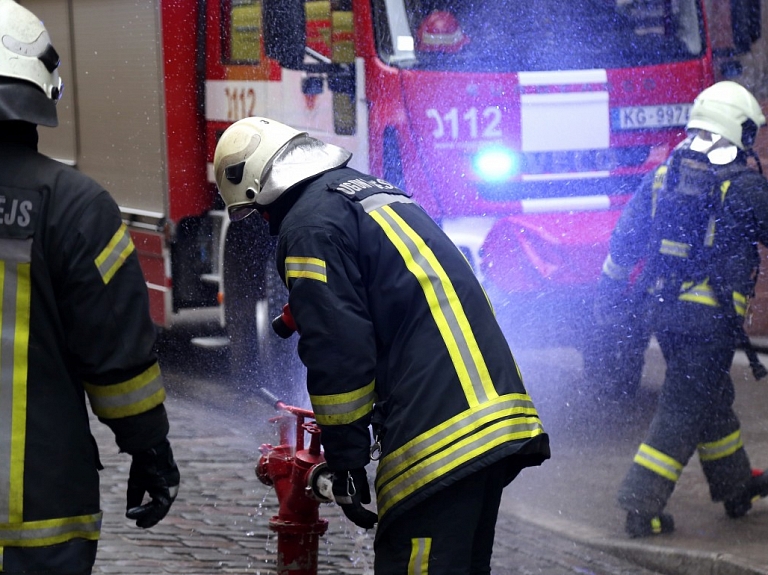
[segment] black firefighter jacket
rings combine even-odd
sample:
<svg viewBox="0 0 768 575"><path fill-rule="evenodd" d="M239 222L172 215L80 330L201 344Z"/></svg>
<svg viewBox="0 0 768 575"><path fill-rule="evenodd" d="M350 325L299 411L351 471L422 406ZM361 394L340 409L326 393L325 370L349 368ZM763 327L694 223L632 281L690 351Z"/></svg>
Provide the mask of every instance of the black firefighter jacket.
<svg viewBox="0 0 768 575"><path fill-rule="evenodd" d="M382 452L377 471L376 488L380 531L393 517L449 484L503 458L510 458L510 481L523 466L538 465L550 456L548 438L485 294L463 255L423 209L387 182L345 167L330 171L288 193L300 194L280 225L277 258L278 271L289 288L289 304L300 334L299 354L307 369L307 387L331 470L360 469L370 462L370 423L381 442Z"/></svg>
<svg viewBox="0 0 768 575"><path fill-rule="evenodd" d="M46 573L46 547L59 544L82 548L83 540L98 540L101 521L97 448L90 432L85 397L87 391L92 411L115 432L118 446L129 453L151 448L167 436L168 424L163 404L165 395L160 372L153 350L155 334L149 315L146 287L133 244L115 202L99 185L79 172L36 152L37 133L32 125L0 121L0 571L11 569L11 550L38 553L33 571ZM67 552L60 548L55 555L60 562ZM70 567L79 561L63 559Z"/></svg>
<svg viewBox="0 0 768 575"><path fill-rule="evenodd" d="M648 293L653 328L702 335L710 334L714 329L724 335L742 323L754 288L759 262L758 244L768 245L768 182L761 174L747 166L745 154L740 154L732 164L715 169L715 183L703 222L693 225L704 230L697 236L685 211L671 203L672 208L665 208L665 199L670 199L669 185L671 160L657 169L639 188L621 215L610 241L610 254L602 271L615 279L626 277L637 262L644 262L639 281L640 288ZM677 274L674 297L656 297L657 286L670 279L669 274ZM691 245L691 237L698 237L698 245ZM660 268L652 262L666 260Z"/></svg>

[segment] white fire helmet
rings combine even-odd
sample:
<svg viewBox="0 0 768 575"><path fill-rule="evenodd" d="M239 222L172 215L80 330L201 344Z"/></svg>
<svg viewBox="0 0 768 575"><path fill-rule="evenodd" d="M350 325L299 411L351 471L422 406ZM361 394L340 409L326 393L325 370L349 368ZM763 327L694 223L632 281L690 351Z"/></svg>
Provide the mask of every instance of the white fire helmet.
<svg viewBox="0 0 768 575"><path fill-rule="evenodd" d="M766 119L756 98L744 87L734 81L721 81L707 88L700 93L695 100L690 113L690 118L686 126L687 131L702 130L721 137L742 150L748 150L753 146L758 129L766 123Z"/></svg>
<svg viewBox="0 0 768 575"><path fill-rule="evenodd" d="M57 126L57 119L55 105L61 96L62 90L62 83L58 73L59 57L43 24L33 13L18 4L13 0L0 0L0 120L21 120L48 126Z"/></svg>
<svg viewBox="0 0 768 575"><path fill-rule="evenodd" d="M275 201L280 193L262 194L262 187L276 156L289 142L307 133L269 119L258 117L251 117L237 121L226 129L217 143L214 156L214 169L216 184L233 222L246 217L258 206L265 206Z"/></svg>

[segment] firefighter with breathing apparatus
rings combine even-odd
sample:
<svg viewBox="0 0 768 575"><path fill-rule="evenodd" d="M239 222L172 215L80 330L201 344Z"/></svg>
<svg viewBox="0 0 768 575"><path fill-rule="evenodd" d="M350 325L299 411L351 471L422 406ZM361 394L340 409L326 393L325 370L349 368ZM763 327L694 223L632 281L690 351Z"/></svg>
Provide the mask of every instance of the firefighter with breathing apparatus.
<svg viewBox="0 0 768 575"><path fill-rule="evenodd" d="M484 292L463 255L421 207L391 183L347 167L351 153L267 118L247 118L227 128L217 145L214 160L216 183L234 221L258 210L267 221L272 234L278 234L277 267L289 290L289 309L300 337L297 350L307 369L307 386L329 467L334 472L333 491L346 516L361 528L378 526L375 541L375 573L405 573L411 564L440 573L488 573L501 491L524 467L538 465L549 456L549 441ZM362 505L371 501L366 469L373 453L380 455L376 483L377 514Z"/></svg>
<svg viewBox="0 0 768 575"><path fill-rule="evenodd" d="M687 127L688 136L653 174L642 184L622 214L610 241L609 253L603 266L596 309L598 322L604 325L614 320L630 290L629 278L636 266L641 265L634 293L643 293L641 313L659 343L668 368L652 423L618 492L619 505L627 512L626 531L633 538L673 531L673 518L663 511L687 462L697 452L714 501L723 503L728 517L737 518L746 515L755 499L768 496L768 474L753 472L742 441L739 421L732 408L735 391L729 373L735 349L748 344L743 325L756 280L759 261L758 244L768 245L768 185L753 147L759 127L765 125L765 117L752 93L737 83L724 80L702 91L693 103ZM764 368L753 358L752 365L756 378L764 376Z"/></svg>

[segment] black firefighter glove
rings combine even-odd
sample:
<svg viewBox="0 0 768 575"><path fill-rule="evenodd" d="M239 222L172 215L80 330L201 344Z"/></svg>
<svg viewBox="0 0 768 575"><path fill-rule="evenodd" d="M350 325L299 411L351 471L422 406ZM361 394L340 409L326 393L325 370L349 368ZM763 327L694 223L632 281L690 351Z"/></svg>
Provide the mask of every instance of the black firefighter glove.
<svg viewBox="0 0 768 575"><path fill-rule="evenodd" d="M155 525L166 516L177 495L180 481L180 475L169 442L165 441L149 450L132 454L133 460L130 468L127 492L127 506L126 517L136 521L137 527L148 528ZM150 499L147 503L143 503L145 492Z"/></svg>
<svg viewBox="0 0 768 575"><path fill-rule="evenodd" d="M366 472L364 468L347 471L334 472L333 491L335 502L340 505L346 517L359 527L370 530L378 521L377 514L367 509L362 504L371 504L371 495Z"/></svg>

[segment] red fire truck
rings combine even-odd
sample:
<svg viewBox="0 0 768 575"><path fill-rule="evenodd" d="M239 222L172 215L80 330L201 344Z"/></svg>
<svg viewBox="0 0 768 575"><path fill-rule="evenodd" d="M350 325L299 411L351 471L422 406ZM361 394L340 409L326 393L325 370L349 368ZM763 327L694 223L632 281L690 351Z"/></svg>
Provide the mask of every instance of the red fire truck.
<svg viewBox="0 0 768 575"><path fill-rule="evenodd" d="M256 217L230 226L212 182L211 165L216 139L231 122L253 114L273 117L354 151L352 166L380 175L413 194L464 252L495 303L500 318L515 322L510 334L530 339L533 328L578 326L604 258L611 230L640 177L657 166L680 139L694 95L715 80L715 63L705 7L700 0L545 0L533 2L446 0L20 0L44 20L61 55L65 92L60 107L61 127L42 133L42 151L90 174L114 194L130 227L146 276L155 322L170 328L190 310L211 312L231 344L234 361L247 364L274 351L268 324L285 295L275 279L270 256L274 243ZM731 5L732 54L747 51L760 34L760 0L735 0ZM726 58L724 72L736 72L737 61Z"/></svg>

